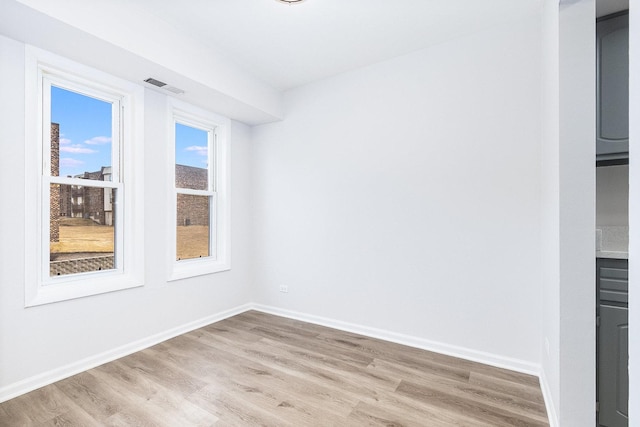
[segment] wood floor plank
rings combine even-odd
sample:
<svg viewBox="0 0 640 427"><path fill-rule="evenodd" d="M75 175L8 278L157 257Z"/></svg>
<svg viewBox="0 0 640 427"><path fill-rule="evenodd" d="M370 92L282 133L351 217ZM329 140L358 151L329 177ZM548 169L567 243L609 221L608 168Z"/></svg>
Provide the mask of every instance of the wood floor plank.
<svg viewBox="0 0 640 427"><path fill-rule="evenodd" d="M141 372L163 385L186 396L203 387L206 386L206 382L200 380L194 375L182 370L178 370L173 367L166 364L163 360L153 356L150 351L146 349L120 359L121 362L133 370Z"/></svg>
<svg viewBox="0 0 640 427"><path fill-rule="evenodd" d="M429 360L437 364L448 366L455 366L462 370L485 373L494 377L529 385L535 388L539 387L538 378L533 376L457 358L447 355L424 350L351 333L325 328L317 337L340 346L345 346L351 348L357 347L363 352L377 359L382 359L411 365L416 360Z"/></svg>
<svg viewBox="0 0 640 427"><path fill-rule="evenodd" d="M449 410L454 411L458 411L466 416L483 420L490 422L494 425L507 427L518 426L543 426L548 425L545 421L539 420L518 414L490 405L468 396L462 396L458 393L452 390L444 391L435 387L419 385L404 380L398 388L397 392L418 400L423 400Z"/></svg>
<svg viewBox="0 0 640 427"><path fill-rule="evenodd" d="M84 411L77 407L63 414L57 416L52 419L38 425L38 427L81 427L92 426L96 424L95 419L94 419ZM9 425L23 425L21 424L6 424Z"/></svg>
<svg viewBox="0 0 640 427"><path fill-rule="evenodd" d="M249 331L254 336L259 338L270 338L276 341L285 341L292 345L326 355L351 363L361 366L367 366L373 359L373 358L360 352L333 345L315 339L311 339L297 334L295 329L287 329L280 326L276 326L261 324L252 327ZM203 330L209 332L208 328Z"/></svg>
<svg viewBox="0 0 640 427"><path fill-rule="evenodd" d="M0 426L23 425L43 423L48 422L53 419L68 412L73 409L73 403L68 397L53 386L47 386L34 391L26 395L21 396L0 405Z"/></svg>
<svg viewBox="0 0 640 427"><path fill-rule="evenodd" d="M299 336L309 338L314 338L326 329L320 326L308 327L306 323L281 317L265 315L266 314L255 312L246 312L234 317L232 320L250 327L252 331L257 327L263 327L271 329L292 332ZM272 322L266 320L273 317L278 317Z"/></svg>
<svg viewBox="0 0 640 427"><path fill-rule="evenodd" d="M213 413L224 422L236 425L255 426L274 426L278 425L287 426L294 426L294 424L285 419L281 419L273 413L273 408L270 404L262 406L257 402L245 399L239 394L222 390L218 387L206 387L189 396L189 400Z"/></svg>
<svg viewBox="0 0 640 427"><path fill-rule="evenodd" d="M152 415L151 421L157 424L179 425L185 423L191 426L202 427L213 426L219 420L214 415L191 403L183 397L169 389L159 384L137 371L129 370L121 364L116 361L88 371L102 382L109 383L111 387L138 408Z"/></svg>
<svg viewBox="0 0 640 427"><path fill-rule="evenodd" d="M165 423L161 421L154 420L150 414L144 412L144 409L135 409L127 408L114 414L102 422L102 425L109 427L170 427L171 423Z"/></svg>
<svg viewBox="0 0 640 427"><path fill-rule="evenodd" d="M194 427L223 426L454 426L477 427L524 426L548 426L544 403L537 378L532 376L308 323L253 311L249 311L188 333L0 404L0 426L127 426Z"/></svg>
<svg viewBox="0 0 640 427"><path fill-rule="evenodd" d="M508 409L515 413L533 417L540 420L546 420L546 409L543 402L529 399L527 395L506 392L492 387L488 388L478 384L465 381L460 381L428 372L424 372L383 361L376 360L370 365L370 369L384 372L390 376L395 375L404 378L411 378L412 384L427 386L463 398L476 400L491 405Z"/></svg>
<svg viewBox="0 0 640 427"><path fill-rule="evenodd" d="M198 340L183 338L179 346L172 346L166 347L156 346L155 348L167 352L167 358L176 360L184 366L190 368L191 364L199 365L203 364L200 358L204 356L210 362L205 364L211 368L207 370L207 379L224 389L239 387L262 387L278 393L283 400L296 401L296 406L302 406L300 400L317 410L322 408L326 415L347 416L359 399L349 397L340 390L332 389L315 383L309 378L301 378L276 369L272 369L257 362L243 357L241 353L227 353L223 348L207 346ZM210 363L213 359L217 363Z"/></svg>
<svg viewBox="0 0 640 427"><path fill-rule="evenodd" d="M469 368L472 373L478 373L490 376L494 378L519 384L524 386L528 386L539 391L540 384L539 383L539 379L535 376L508 370L478 363L464 361L468 364L475 363L469 367Z"/></svg>
<svg viewBox="0 0 640 427"><path fill-rule="evenodd" d="M321 334L318 338L336 345L358 350L378 360L384 360L419 370L423 370L455 379L467 381L470 375L470 365L459 363L459 359L409 347L398 344L392 343L387 347L385 342L367 337L363 337L353 334L347 333L343 336L334 332Z"/></svg>
<svg viewBox="0 0 640 427"><path fill-rule="evenodd" d="M242 329L235 328L229 324L215 323L191 332L193 334L204 333L208 333L226 338L230 342L234 343L239 341L249 343L257 341L262 338L260 336L254 333L246 331Z"/></svg>
<svg viewBox="0 0 640 427"><path fill-rule="evenodd" d="M367 387L345 374L337 374L325 368L313 365L305 361L267 347L261 341L250 348L246 348L239 344L233 347L226 348L226 350L235 355L238 360L249 360L262 366L260 375L272 375L276 373L281 373L307 381L315 387L321 387L329 390L333 393L339 392L339 396L348 396L348 400L356 401L363 399L376 400L380 392L379 387Z"/></svg>
<svg viewBox="0 0 640 427"><path fill-rule="evenodd" d="M126 401L123 399L108 386L100 382L93 376L87 372L84 372L73 376L55 383L55 387L57 387L93 418L98 422L103 422L108 418L126 408Z"/></svg>
<svg viewBox="0 0 640 427"><path fill-rule="evenodd" d="M286 340L293 345L336 357L349 362L365 366L371 362L372 357L366 355L361 352L323 342L315 339L320 334L331 330L322 326L314 325L290 319L279 317L266 315L258 312L247 312L237 316L232 320L234 325L244 328L255 335L265 338L270 338L278 341L282 341ZM273 321L266 321L266 319L276 319Z"/></svg>
<svg viewBox="0 0 640 427"><path fill-rule="evenodd" d="M326 355L291 345L287 339L275 340L268 338L264 338L249 345L235 343L235 349L241 350L240 355L250 358L266 359L287 369L294 366L306 375L318 375L327 380L337 380L341 382L351 382L355 387L365 386L371 390L383 390L392 391L398 386L399 380L349 363ZM218 345L214 335L213 341L208 341L210 345L214 346Z"/></svg>
<svg viewBox="0 0 640 427"><path fill-rule="evenodd" d="M406 357L399 357L375 359L369 366L380 366L385 363L389 366L396 366L396 373L403 372L409 375L424 375L430 378L434 376L445 378L455 381L464 383L468 383L471 373L468 369L452 364L445 364L436 362L430 359L421 359L408 356Z"/></svg>
<svg viewBox="0 0 640 427"><path fill-rule="evenodd" d="M372 408L378 408L389 416L396 416L404 420L410 419L410 424L416 425L416 420L423 423L418 425L437 425L475 427L492 427L492 424L479 420L475 417L466 416L458 411L451 410L435 404L398 393L384 395L379 401L374 404L365 402L360 402L357 406L360 412L367 408L365 412L370 412Z"/></svg>
<svg viewBox="0 0 640 427"><path fill-rule="evenodd" d="M284 353L263 345L247 349L238 346L237 350L237 355L260 363L266 367L270 371L276 371L283 372L302 379L310 378L314 384L321 385L330 389L339 390L353 397L353 399L363 399L376 400L381 390L377 387L370 383L364 386L346 373L338 374L326 368L314 365L304 360L293 357ZM365 378L361 381L366 383Z"/></svg>
<svg viewBox="0 0 640 427"><path fill-rule="evenodd" d="M461 419L455 414L440 412L425 412L413 410L409 410L401 412L395 407L388 407L361 402L347 418L347 425L400 426L410 426L449 427L453 426L476 427L490 427L490 424L478 423L468 419Z"/></svg>
<svg viewBox="0 0 640 427"><path fill-rule="evenodd" d="M515 382L512 380L507 380L483 373L471 372L469 380L469 384L475 384L483 388L500 392L511 395L519 396L532 402L535 402L544 407L545 403L539 387L538 385L534 386L520 382Z"/></svg>

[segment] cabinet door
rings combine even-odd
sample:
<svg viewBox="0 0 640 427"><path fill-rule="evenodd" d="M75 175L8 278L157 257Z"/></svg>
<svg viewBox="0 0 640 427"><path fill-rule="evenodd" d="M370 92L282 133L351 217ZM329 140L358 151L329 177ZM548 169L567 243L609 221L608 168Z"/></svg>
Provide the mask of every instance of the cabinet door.
<svg viewBox="0 0 640 427"><path fill-rule="evenodd" d="M599 421L600 426L607 427L628 427L628 395L629 391L628 370L628 309L625 307L600 305L599 351L598 372L599 384L599 400L600 404Z"/></svg>
<svg viewBox="0 0 640 427"><path fill-rule="evenodd" d="M596 150L598 155L628 152L628 108L629 96L628 21L628 14L600 21L597 24L597 133Z"/></svg>
<svg viewBox="0 0 640 427"><path fill-rule="evenodd" d="M611 305L617 305L628 304L628 260L620 259L609 259L597 258L596 262L597 272L597 277L598 303L606 301L605 304L613 302L618 304L608 304Z"/></svg>

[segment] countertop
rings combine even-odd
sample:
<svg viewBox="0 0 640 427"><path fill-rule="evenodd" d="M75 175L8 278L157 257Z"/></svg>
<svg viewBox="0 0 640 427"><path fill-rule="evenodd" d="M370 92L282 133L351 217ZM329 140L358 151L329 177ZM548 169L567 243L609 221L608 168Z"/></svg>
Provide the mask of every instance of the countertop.
<svg viewBox="0 0 640 427"><path fill-rule="evenodd" d="M603 258L628 259L628 238L629 230L628 226L597 226L596 231L596 258Z"/></svg>

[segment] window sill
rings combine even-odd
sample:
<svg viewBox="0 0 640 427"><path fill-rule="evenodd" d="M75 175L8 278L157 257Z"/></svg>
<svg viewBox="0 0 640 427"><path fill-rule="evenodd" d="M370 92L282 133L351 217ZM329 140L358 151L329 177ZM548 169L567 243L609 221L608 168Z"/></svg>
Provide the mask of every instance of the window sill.
<svg viewBox="0 0 640 427"><path fill-rule="evenodd" d="M226 271L231 269L229 262L213 261L196 259L198 260L186 260L174 263L167 280L170 282L184 279L194 277Z"/></svg>
<svg viewBox="0 0 640 427"><path fill-rule="evenodd" d="M64 301L128 289L130 289L143 286L143 281L130 276L124 276L120 273L114 272L113 274L105 273L104 277L97 278L94 272L84 278L80 276L72 277L68 280L40 285L33 295L27 295L25 303L25 307L30 307Z"/></svg>

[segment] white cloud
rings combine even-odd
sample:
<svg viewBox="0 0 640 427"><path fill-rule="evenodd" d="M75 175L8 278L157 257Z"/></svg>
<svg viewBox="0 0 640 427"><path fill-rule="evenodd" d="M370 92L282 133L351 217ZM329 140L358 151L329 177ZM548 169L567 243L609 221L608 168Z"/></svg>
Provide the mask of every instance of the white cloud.
<svg viewBox="0 0 640 427"><path fill-rule="evenodd" d="M59 145L67 145L71 144L72 141L70 139L64 138L60 138L59 143Z"/></svg>
<svg viewBox="0 0 640 427"><path fill-rule="evenodd" d="M83 142L86 144L91 145L102 145L106 144L111 143L112 139L111 137L103 136L97 136Z"/></svg>
<svg viewBox="0 0 640 427"><path fill-rule="evenodd" d="M67 145L60 147L60 151L63 152L79 154L90 154L95 153L98 151L82 146L84 145L78 144L73 145L67 146Z"/></svg>
<svg viewBox="0 0 640 427"><path fill-rule="evenodd" d="M208 147L206 146L190 146L185 148L185 151L193 151L202 156L207 156L208 152Z"/></svg>
<svg viewBox="0 0 640 427"><path fill-rule="evenodd" d="M61 158L60 161L60 167L69 168L78 167L84 164L84 162L83 161L71 158Z"/></svg>

